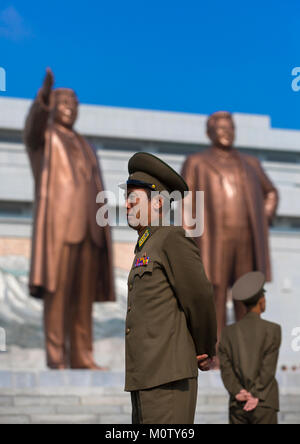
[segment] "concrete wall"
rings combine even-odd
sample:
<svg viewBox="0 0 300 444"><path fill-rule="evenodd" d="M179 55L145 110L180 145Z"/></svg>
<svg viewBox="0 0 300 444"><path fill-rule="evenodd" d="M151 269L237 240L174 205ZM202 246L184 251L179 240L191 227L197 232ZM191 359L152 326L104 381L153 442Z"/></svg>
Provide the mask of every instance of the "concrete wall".
<svg viewBox="0 0 300 444"><path fill-rule="evenodd" d="M0 201L19 202L32 202L33 198L33 182L30 168L24 146L21 144L13 144L6 142L0 142ZM276 162L263 162L264 168L279 190L280 194L280 203L278 211L278 216L285 217L300 217L300 165L294 164L279 164ZM103 173L105 185L106 189L113 192L117 196L123 196L117 185L127 179L127 168L128 160L134 153L134 151L108 151L99 149L98 154L100 163ZM0 236L19 237L30 237L30 231L27 222L20 219L15 221L9 220L4 221L0 219ZM179 172L185 157L177 154L170 155L162 154L159 156ZM130 236L129 230L126 230L125 240L122 232L121 241L133 240L133 236Z"/></svg>

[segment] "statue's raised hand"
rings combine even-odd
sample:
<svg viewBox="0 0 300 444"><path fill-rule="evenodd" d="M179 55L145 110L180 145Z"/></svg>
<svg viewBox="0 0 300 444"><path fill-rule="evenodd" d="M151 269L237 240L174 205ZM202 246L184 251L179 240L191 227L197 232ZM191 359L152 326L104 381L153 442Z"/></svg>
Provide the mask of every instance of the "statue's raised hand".
<svg viewBox="0 0 300 444"><path fill-rule="evenodd" d="M46 74L42 87L42 95L45 102L45 103L49 104L50 99L50 95L54 84L54 75L51 69L47 67Z"/></svg>

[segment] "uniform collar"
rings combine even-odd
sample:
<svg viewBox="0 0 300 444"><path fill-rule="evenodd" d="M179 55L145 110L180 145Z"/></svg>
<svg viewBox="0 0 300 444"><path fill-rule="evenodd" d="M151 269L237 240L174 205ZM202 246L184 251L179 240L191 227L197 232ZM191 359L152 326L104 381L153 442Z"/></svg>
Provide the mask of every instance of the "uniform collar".
<svg viewBox="0 0 300 444"><path fill-rule="evenodd" d="M253 312L248 312L245 316L245 318L250 319L250 318L254 319L258 319L259 318L260 320L261 316L257 313Z"/></svg>
<svg viewBox="0 0 300 444"><path fill-rule="evenodd" d="M162 227L160 226L147 226L149 227L145 227L139 236L135 249L135 254L136 254L141 251L145 244L156 231Z"/></svg>

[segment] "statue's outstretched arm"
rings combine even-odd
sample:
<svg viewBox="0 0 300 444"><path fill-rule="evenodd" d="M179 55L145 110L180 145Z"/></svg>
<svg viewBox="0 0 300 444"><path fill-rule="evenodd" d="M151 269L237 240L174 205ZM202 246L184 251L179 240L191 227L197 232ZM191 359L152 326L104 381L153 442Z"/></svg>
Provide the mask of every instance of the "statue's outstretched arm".
<svg viewBox="0 0 300 444"><path fill-rule="evenodd" d="M32 105L26 120L24 132L24 140L28 150L35 150L44 146L44 138L50 114L52 110L51 93L54 82L54 76L50 68L48 68L46 74L42 87L38 92L37 96Z"/></svg>

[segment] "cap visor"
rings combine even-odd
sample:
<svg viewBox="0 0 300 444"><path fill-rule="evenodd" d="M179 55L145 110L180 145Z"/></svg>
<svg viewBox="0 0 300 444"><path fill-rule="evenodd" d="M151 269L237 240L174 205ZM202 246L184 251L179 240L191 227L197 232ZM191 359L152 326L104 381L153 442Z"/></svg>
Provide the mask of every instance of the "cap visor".
<svg viewBox="0 0 300 444"><path fill-rule="evenodd" d="M125 184L119 184L119 187L123 189L125 189L129 187L130 186L138 188L148 188L152 190L154 190L152 184L137 180L133 180L129 179Z"/></svg>

